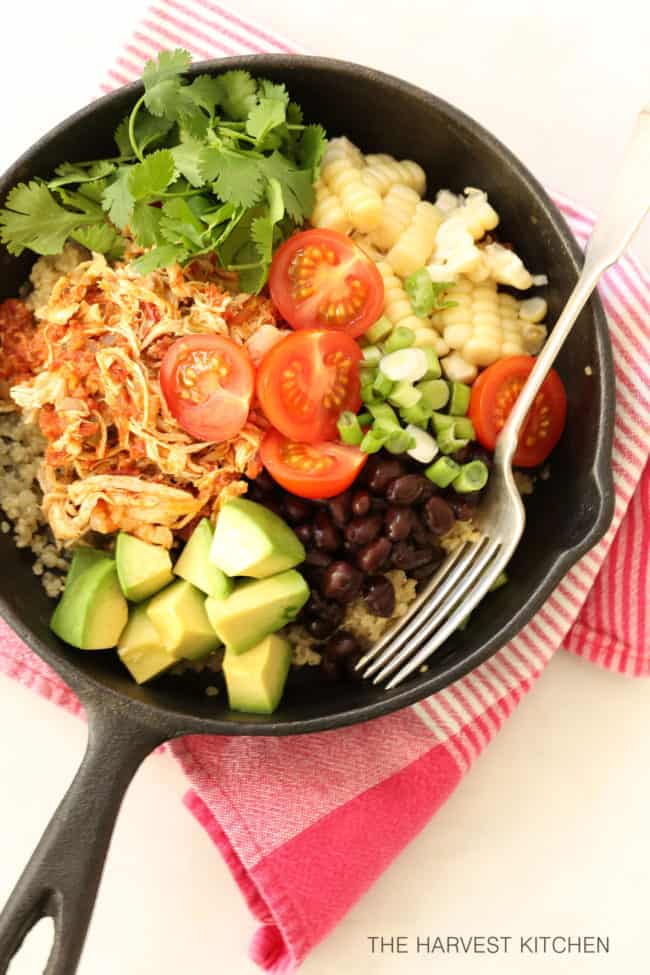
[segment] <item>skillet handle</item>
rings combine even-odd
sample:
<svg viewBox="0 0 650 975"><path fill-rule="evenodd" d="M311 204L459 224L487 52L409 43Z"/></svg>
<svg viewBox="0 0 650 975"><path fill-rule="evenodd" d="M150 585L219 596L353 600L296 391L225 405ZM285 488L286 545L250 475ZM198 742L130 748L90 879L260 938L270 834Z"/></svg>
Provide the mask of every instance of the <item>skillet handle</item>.
<svg viewBox="0 0 650 975"><path fill-rule="evenodd" d="M142 760L167 737L163 732L149 729L135 723L119 706L114 710L101 709L87 706L89 731L86 752L74 780L51 820L0 916L0 975L6 975L10 963L28 933L41 918L48 916L54 919L55 934L52 948L44 975L74 975L82 951L117 814L126 789Z"/></svg>

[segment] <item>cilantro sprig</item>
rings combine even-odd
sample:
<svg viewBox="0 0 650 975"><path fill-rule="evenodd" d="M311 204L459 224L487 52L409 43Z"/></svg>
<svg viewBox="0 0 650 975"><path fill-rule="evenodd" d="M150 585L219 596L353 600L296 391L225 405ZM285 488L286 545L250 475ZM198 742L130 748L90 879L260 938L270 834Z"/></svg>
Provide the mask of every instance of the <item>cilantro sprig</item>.
<svg viewBox="0 0 650 975"><path fill-rule="evenodd" d="M215 251L222 267L238 271L241 290L256 292L265 284L274 249L308 217L315 203L313 186L327 138L322 126L304 124L301 108L291 100L285 86L235 69L215 77L202 74L190 81L186 76L192 59L186 50L162 51L155 61L148 61L143 70L144 92L115 132L116 153L112 158L61 164L49 180L37 179L14 187L0 213L0 239L15 256L27 248L39 254L57 254L70 238L113 259L123 255L126 229L146 252L133 263L142 274L176 262L181 264L201 254Z"/></svg>

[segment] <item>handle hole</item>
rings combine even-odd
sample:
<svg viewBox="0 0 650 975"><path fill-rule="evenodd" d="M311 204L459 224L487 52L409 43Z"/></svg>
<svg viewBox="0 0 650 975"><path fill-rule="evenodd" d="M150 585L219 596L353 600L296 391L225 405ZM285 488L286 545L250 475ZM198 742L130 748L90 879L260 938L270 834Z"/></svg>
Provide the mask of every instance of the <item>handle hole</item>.
<svg viewBox="0 0 650 975"><path fill-rule="evenodd" d="M10 963L7 975L33 975L44 972L53 947L55 932L54 918L48 916L40 919L31 929L25 938L22 945Z"/></svg>

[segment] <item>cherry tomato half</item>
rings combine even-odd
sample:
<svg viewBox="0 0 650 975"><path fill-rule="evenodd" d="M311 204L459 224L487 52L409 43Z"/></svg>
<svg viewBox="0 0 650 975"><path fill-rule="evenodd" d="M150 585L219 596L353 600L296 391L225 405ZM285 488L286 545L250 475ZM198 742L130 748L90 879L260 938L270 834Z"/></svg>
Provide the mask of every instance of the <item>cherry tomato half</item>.
<svg viewBox="0 0 650 975"><path fill-rule="evenodd" d="M314 229L294 234L279 248L274 257L270 269L269 284L272 300L284 318L294 329L327 328L345 332L354 337L360 336L380 317L384 302L383 280L376 266L349 237L331 230Z"/></svg>
<svg viewBox="0 0 650 975"><path fill-rule="evenodd" d="M350 486L363 468L368 456L355 447L332 442L313 444L302 443L289 440L273 429L264 438L260 451L262 463L273 479L288 491L301 497L315 499L325 499L337 495Z"/></svg>
<svg viewBox="0 0 650 975"><path fill-rule="evenodd" d="M337 421L343 410L351 410L356 413L361 404L359 372L358 364L362 357L361 351L354 339L340 332L305 330L291 335L279 342L265 355L258 369L257 382L257 394L265 414L272 425L289 439L312 443L338 438Z"/></svg>
<svg viewBox="0 0 650 975"><path fill-rule="evenodd" d="M201 441L220 442L233 438L241 429L246 421L254 388L254 370L246 352L228 337L211 334L192 334L180 338L171 345L163 359L160 370L161 389L169 409L181 427L193 437Z"/></svg>
<svg viewBox="0 0 650 975"><path fill-rule="evenodd" d="M498 436L523 386L535 363L535 358L531 356L516 356L499 360L487 368L473 384L469 409L469 415L475 428L479 442L489 450L493 450ZM561 379L555 370L551 370L545 380L528 415L523 427L513 462L518 467L534 467L546 460L560 438L566 421L566 393Z"/></svg>

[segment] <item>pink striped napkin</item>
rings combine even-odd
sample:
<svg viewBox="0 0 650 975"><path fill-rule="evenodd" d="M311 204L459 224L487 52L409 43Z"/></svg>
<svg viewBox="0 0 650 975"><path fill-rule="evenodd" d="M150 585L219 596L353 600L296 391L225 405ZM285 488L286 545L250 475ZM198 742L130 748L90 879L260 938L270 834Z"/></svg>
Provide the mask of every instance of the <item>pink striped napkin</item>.
<svg viewBox="0 0 650 975"><path fill-rule="evenodd" d="M604 666L632 676L650 673L649 580L647 554L650 544L650 394L650 278L631 255L605 276L600 289L608 315L616 364L617 404L613 460L616 488L615 518L605 538L575 566L524 630L489 661L443 692L410 708L362 726L288 739L187 737L168 746L191 781L185 803L219 847L260 926L251 947L251 956L268 972L290 972L330 930L444 802L560 646ZM179 45L188 48L198 58L262 51L292 52L296 48L208 0L157 0L117 60L106 89L138 77L144 61L161 48ZM0 668L67 709L79 712L79 703L53 672L32 654L4 624L0 624ZM593 218L559 194L553 194L579 242L584 246Z"/></svg>

